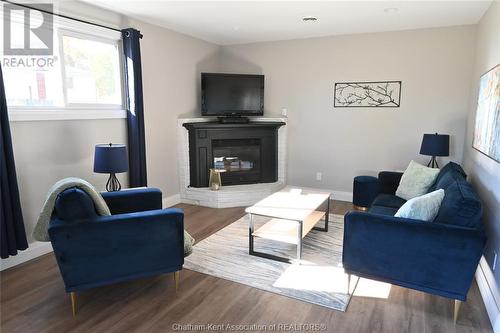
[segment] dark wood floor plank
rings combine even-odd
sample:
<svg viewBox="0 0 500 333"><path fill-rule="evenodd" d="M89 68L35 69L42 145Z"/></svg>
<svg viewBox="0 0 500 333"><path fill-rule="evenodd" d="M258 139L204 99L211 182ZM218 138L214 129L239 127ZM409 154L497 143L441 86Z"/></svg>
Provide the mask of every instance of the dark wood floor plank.
<svg viewBox="0 0 500 333"><path fill-rule="evenodd" d="M179 289L176 294L172 273L89 290L78 294L78 315L72 318L69 298L65 291L53 253L38 258L0 273L0 332L7 332L157 332L170 332L174 324L221 324L225 325L280 324L324 324L328 332L492 332L491 326L476 283L472 285L467 302L462 305L458 323L454 325L452 320L453 304L451 300L391 285L389 296L385 298L354 296L345 313L325 308L229 281L187 270L182 271ZM244 215L244 208L215 209L183 204L177 206L185 210L185 228L199 241L218 231ZM331 212L335 214L344 214L353 208L349 202L332 201Z"/></svg>

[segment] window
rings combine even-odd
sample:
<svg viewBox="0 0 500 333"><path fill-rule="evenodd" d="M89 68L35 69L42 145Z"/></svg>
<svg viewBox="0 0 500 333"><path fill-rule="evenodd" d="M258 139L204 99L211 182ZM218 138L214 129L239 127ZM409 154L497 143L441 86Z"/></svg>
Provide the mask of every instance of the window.
<svg viewBox="0 0 500 333"><path fill-rule="evenodd" d="M2 65L7 101L12 120L22 120L27 115L36 119L44 119L44 115L49 115L46 119L66 119L67 114L71 118L120 118L125 117L123 97L123 85L121 37L119 32L90 25L54 16L53 43L53 55L43 56L22 55L18 56L3 56ZM11 17L12 45L22 39L24 20L20 17Z"/></svg>
<svg viewBox="0 0 500 333"><path fill-rule="evenodd" d="M64 71L67 105L82 104L116 106L122 106L119 53L118 43L111 43L107 41L93 40L80 36L64 33L62 35L62 47L64 58Z"/></svg>

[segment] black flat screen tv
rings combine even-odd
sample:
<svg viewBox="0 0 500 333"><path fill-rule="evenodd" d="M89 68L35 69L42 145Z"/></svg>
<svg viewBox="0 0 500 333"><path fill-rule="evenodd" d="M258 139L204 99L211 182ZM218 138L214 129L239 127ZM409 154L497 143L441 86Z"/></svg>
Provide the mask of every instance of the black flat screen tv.
<svg viewBox="0 0 500 333"><path fill-rule="evenodd" d="M201 73L201 112L203 116L217 116L221 117L230 116L262 116L264 109L264 75L231 74L215 73Z"/></svg>

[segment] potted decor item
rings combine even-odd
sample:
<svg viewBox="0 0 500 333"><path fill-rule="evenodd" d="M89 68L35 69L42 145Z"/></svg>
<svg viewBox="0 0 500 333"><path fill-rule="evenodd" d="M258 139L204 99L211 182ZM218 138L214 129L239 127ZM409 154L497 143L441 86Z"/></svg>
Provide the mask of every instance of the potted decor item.
<svg viewBox="0 0 500 333"><path fill-rule="evenodd" d="M224 170L220 170L213 168L211 168L209 172L209 186L212 191L216 191L219 190L222 185L221 181L221 177L220 172Z"/></svg>

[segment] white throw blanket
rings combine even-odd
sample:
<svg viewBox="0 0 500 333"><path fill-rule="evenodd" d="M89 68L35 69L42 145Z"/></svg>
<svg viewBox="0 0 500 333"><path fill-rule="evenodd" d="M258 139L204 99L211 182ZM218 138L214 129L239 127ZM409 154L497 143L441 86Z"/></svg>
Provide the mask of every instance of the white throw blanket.
<svg viewBox="0 0 500 333"><path fill-rule="evenodd" d="M90 183L82 179L74 177L70 177L68 178L62 179L55 183L49 191L46 199L39 216L33 232L34 239L38 241L51 241L48 232L48 227L55 204L58 195L68 188L77 187L86 192L92 198L98 214L102 216L107 216L111 215L109 208L101 195Z"/></svg>

